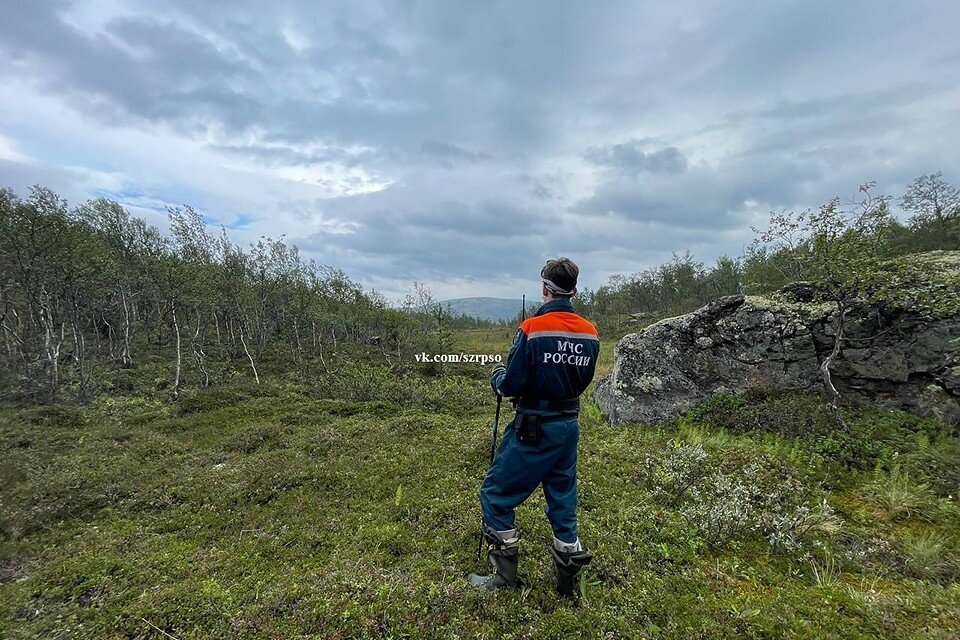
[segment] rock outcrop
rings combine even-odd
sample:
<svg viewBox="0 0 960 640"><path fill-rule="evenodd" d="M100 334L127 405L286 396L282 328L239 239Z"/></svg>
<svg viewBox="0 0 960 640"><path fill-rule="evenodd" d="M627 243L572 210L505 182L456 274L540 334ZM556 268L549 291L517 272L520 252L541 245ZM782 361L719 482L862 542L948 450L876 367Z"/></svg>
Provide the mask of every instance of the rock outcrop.
<svg viewBox="0 0 960 640"><path fill-rule="evenodd" d="M690 314L662 320L637 333L625 336L616 346L613 372L598 383L595 397L603 411L613 423L653 423L679 415L719 392L741 392L758 385L794 389L822 389L821 364L833 347L838 311L832 304L815 304L812 286L799 283L768 298L738 295L721 298ZM932 318L909 309L867 304L848 312L842 351L832 367L834 383L842 395L859 397L899 409L936 417L949 424L960 422L960 314Z"/></svg>

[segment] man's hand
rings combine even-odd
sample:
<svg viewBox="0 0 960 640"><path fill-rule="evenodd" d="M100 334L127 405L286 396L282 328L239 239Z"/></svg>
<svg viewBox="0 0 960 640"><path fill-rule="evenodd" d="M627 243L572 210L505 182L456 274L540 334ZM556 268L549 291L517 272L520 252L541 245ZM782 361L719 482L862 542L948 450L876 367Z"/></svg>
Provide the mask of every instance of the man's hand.
<svg viewBox="0 0 960 640"><path fill-rule="evenodd" d="M494 392L498 395L501 395L497 387L497 378L501 376L506 370L506 366L502 363L498 363L492 368L490 376L490 380L491 386Z"/></svg>

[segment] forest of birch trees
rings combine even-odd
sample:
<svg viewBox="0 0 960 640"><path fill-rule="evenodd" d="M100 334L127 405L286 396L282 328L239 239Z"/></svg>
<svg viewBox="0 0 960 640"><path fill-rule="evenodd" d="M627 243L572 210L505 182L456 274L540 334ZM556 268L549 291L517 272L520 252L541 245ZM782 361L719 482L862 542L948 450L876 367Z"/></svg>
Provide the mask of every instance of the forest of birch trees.
<svg viewBox="0 0 960 640"><path fill-rule="evenodd" d="M51 402L65 396L81 401L91 398L103 384L124 384L118 373L146 364L156 365L165 388L176 398L185 384L208 386L230 376L244 375L259 383L264 367L295 369L307 359L326 369L329 354L343 342L376 344L383 351L400 351L417 328L415 318L391 308L381 296L363 290L341 271L302 259L296 247L265 237L245 248L233 243L225 231L211 234L201 215L191 207L169 209L170 234L164 234L116 203L102 198L73 207L51 190L35 186L24 199L9 190L0 190L0 328L5 390L25 400Z"/></svg>

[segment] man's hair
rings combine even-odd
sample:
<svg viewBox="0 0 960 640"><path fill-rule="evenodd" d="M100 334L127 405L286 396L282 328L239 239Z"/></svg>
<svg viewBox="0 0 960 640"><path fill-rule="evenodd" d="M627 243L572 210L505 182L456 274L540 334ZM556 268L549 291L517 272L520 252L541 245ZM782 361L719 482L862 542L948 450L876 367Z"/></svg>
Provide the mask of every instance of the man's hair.
<svg viewBox="0 0 960 640"><path fill-rule="evenodd" d="M541 278L553 285L561 291L555 290L545 282L545 286L555 295L562 297L568 297L572 296L576 288L579 271L578 267L571 259L564 257L560 257L554 260L549 260L543 268L541 272Z"/></svg>

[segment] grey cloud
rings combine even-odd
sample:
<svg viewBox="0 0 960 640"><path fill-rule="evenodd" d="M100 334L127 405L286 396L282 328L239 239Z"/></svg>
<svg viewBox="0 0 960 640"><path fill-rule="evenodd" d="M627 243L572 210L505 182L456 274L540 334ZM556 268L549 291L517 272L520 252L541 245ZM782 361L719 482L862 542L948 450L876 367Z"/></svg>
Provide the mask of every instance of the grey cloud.
<svg viewBox="0 0 960 640"><path fill-rule="evenodd" d="M819 178L821 169L814 160L799 161L766 157L761 159L729 159L716 167L696 166L681 174L660 174L639 179L631 175L617 174L600 184L592 195L573 205L572 212L590 216L611 216L615 218L645 222L654 222L676 229L725 230L745 225L741 213L749 202L762 203L774 208L780 205L792 205L800 200L803 185Z"/></svg>
<svg viewBox="0 0 960 640"><path fill-rule="evenodd" d="M104 34L84 34L59 17L68 2L36 2L8 7L0 24L0 46L8 56L40 66L38 78L52 92L62 91L76 96L77 104L86 107L90 114L106 119L126 114L149 119L179 121L184 126L194 126L197 115L205 115L239 127L260 115L259 103L246 92L234 87L252 80L251 69L241 61L228 59L203 37L174 23L150 18L126 18L113 20L106 25L106 31L140 54L134 54L113 42Z"/></svg>
<svg viewBox="0 0 960 640"><path fill-rule="evenodd" d="M444 273L462 278L523 277L539 270L535 263L550 252L550 247L557 239L559 229L551 231L551 224L559 224L561 212L534 205L520 205L512 199L477 197L469 201L454 199L459 189L454 184L445 191L434 185L416 182L405 185L394 185L382 191L350 197L315 201L311 206L329 219L347 220L356 225L351 233L339 234L324 232L314 233L294 240L307 250L315 252L325 263L361 266L365 274L382 278L405 274L411 279L437 278ZM434 199L425 199L423 193L435 193Z"/></svg>
<svg viewBox="0 0 960 640"><path fill-rule="evenodd" d="M538 206L525 206L505 198L477 198L471 201L457 200L455 187L446 193L434 189L434 198L425 198L422 191L432 189L425 183L416 182L406 185L393 185L382 191L316 202L316 206L335 218L355 221L363 229L389 228L399 235L415 235L428 230L448 232L452 236L459 235L490 240L532 234L540 231L549 220L549 212ZM387 251L392 250L388 243L383 248Z"/></svg>
<svg viewBox="0 0 960 640"><path fill-rule="evenodd" d="M236 144L208 145L213 149L230 155L251 158L266 166L274 167L281 166L305 166L328 162L335 162L347 167L356 167L383 157L383 154L369 150L353 150L340 147L329 147L319 151L302 150L291 146L272 146L264 144L253 143L251 144Z"/></svg>
<svg viewBox="0 0 960 640"><path fill-rule="evenodd" d="M753 137L775 137L785 141L783 146L791 147L801 140L818 140L828 137L854 138L879 133L885 128L892 128L908 124L915 116L912 107L926 100L950 93L951 87L928 82L910 80L895 83L881 90L858 92L845 92L823 97L803 99L781 99L758 108L733 110L725 114L722 119L700 128L697 133L742 130L752 131Z"/></svg>
<svg viewBox="0 0 960 640"><path fill-rule="evenodd" d="M135 49L147 49L149 55L138 58L100 34L83 33L60 18L67 3L46 3L16 11L0 41L20 55L36 58L63 89L74 91L77 101L96 99L119 114L168 122L181 127L195 127L198 115L227 126L226 133L241 133L256 125L266 128L271 136L290 142L318 139L340 144L361 143L413 152L424 140L446 140L453 131L466 148L476 148L475 141L492 139L511 152L551 143L556 107L574 80L589 80L590 66L572 51L541 38L530 38L530 32L565 34L583 47L587 44L580 28L591 21L601 25L610 18L607 11L589 11L561 3L547 7L511 7L512 21L500 20L506 4L489 12L454 3L435 6L357 5L369 11L336 6L318 15L311 3L282 3L266 11L254 4L180 3L155 5L165 21L144 17L117 19L107 24L107 32ZM294 25L304 39L305 49L299 52L279 33L286 23ZM210 31L229 46L213 46L207 35ZM16 35L41 30L47 37L37 39ZM492 39L490 32L507 31ZM390 38L407 43L395 46Z"/></svg>
<svg viewBox="0 0 960 640"><path fill-rule="evenodd" d="M632 173L644 172L659 173L683 173L687 168L687 159L681 151L675 147L671 146L657 150L649 151L642 150L649 144L646 140L633 140L601 148L593 148L588 150L584 157L594 164L613 168Z"/></svg>
<svg viewBox="0 0 960 640"><path fill-rule="evenodd" d="M561 186L559 178L555 175L548 175L536 176L526 172L521 172L516 177L517 181L527 187L526 195L530 196L536 201L540 203L551 200L555 200L560 197L557 192L557 188Z"/></svg>
<svg viewBox="0 0 960 640"><path fill-rule="evenodd" d="M337 235L320 233L301 238L293 238L298 245L321 256L325 262L341 265L361 265L367 277L403 277L411 280L439 279L445 276L466 277L521 277L531 269L524 267L531 261L531 244L530 237L505 233L499 237L493 237L489 234L474 234L455 225L432 224L428 223L412 225L399 216L384 215L353 233Z"/></svg>
<svg viewBox="0 0 960 640"><path fill-rule="evenodd" d="M555 192L541 183L536 183L530 190L531 195L538 200L547 200L554 199L556 196Z"/></svg>
<svg viewBox="0 0 960 640"><path fill-rule="evenodd" d="M490 155L486 153L472 151L461 146L446 142L435 140L427 140L421 146L421 152L425 155L434 157L446 161L454 161L477 162L490 159Z"/></svg>
<svg viewBox="0 0 960 640"><path fill-rule="evenodd" d="M35 185L47 186L56 185L62 197L68 198L72 205L89 197L84 192L83 175L75 169L56 167L43 167L32 164L10 160L0 158L0 188L10 188L22 195L27 193L30 188Z"/></svg>

